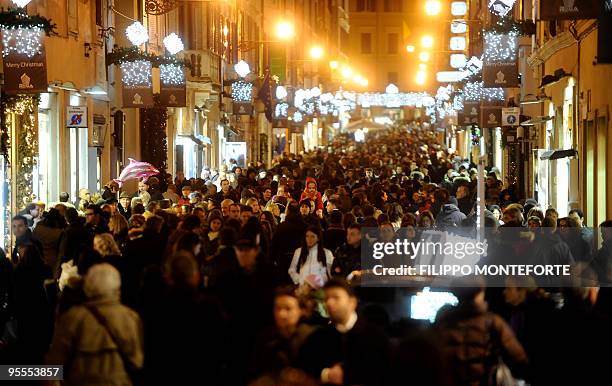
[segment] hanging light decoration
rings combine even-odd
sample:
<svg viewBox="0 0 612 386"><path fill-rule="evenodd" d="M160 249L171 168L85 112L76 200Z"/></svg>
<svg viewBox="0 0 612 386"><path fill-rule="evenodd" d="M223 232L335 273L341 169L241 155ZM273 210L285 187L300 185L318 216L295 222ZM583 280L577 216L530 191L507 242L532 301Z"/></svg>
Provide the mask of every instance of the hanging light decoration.
<svg viewBox="0 0 612 386"><path fill-rule="evenodd" d="M276 97L278 100L282 100L287 97L288 93L287 90L284 86L280 85L276 87L275 93Z"/></svg>
<svg viewBox="0 0 612 386"><path fill-rule="evenodd" d="M507 15L512 9L515 2L515 0L489 0L488 5L489 10L494 14L498 16L503 17Z"/></svg>
<svg viewBox="0 0 612 386"><path fill-rule="evenodd" d="M253 86L250 82L247 82L243 80L239 80L232 83L231 90L232 99L236 102L249 102L252 100Z"/></svg>
<svg viewBox="0 0 612 386"><path fill-rule="evenodd" d="M160 80L162 84L167 85L185 85L185 76L184 71L182 66L175 64L162 64L159 66L160 70Z"/></svg>
<svg viewBox="0 0 612 386"><path fill-rule="evenodd" d="M32 0L11 0L17 7L21 8L25 8L31 1Z"/></svg>
<svg viewBox="0 0 612 386"><path fill-rule="evenodd" d="M150 61L144 60L136 60L138 61L120 63L122 64L120 66L122 74L122 81L124 85L129 86L145 86L149 87L152 83L151 76L151 70L152 66Z"/></svg>
<svg viewBox="0 0 612 386"><path fill-rule="evenodd" d="M487 102L497 102L505 100L504 96L504 92L503 88L483 88L483 82L467 82L464 86L463 91L464 97L466 102L478 102L482 101Z"/></svg>
<svg viewBox="0 0 612 386"><path fill-rule="evenodd" d="M282 102L275 105L275 117L278 118L287 118L288 114L289 104L285 102Z"/></svg>
<svg viewBox="0 0 612 386"><path fill-rule="evenodd" d="M239 76L243 78L245 78L251 72L249 64L243 60L240 60L239 62L234 65L234 69Z"/></svg>
<svg viewBox="0 0 612 386"><path fill-rule="evenodd" d="M129 41L135 46L139 46L147 42L149 39L148 30L139 22L137 21L132 24L126 28L126 35Z"/></svg>
<svg viewBox="0 0 612 386"><path fill-rule="evenodd" d="M484 61L489 63L496 62L514 62L517 60L518 34L516 31L509 31L508 33L502 34L491 32L486 32L484 35Z"/></svg>
<svg viewBox="0 0 612 386"><path fill-rule="evenodd" d="M2 29L2 43L3 47L2 56L5 57L13 52L31 58L41 53L43 45L43 30L39 27L34 26L30 28L14 27Z"/></svg>
<svg viewBox="0 0 612 386"><path fill-rule="evenodd" d="M184 45L181 39L177 34L173 33L171 33L163 39L163 43L166 49L172 55L174 55L184 50Z"/></svg>

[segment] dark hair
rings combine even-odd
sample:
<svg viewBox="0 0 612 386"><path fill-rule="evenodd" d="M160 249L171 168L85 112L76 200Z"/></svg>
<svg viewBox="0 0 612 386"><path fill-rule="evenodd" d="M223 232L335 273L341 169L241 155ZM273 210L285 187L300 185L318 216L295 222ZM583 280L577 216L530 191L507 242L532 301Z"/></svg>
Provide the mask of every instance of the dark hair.
<svg viewBox="0 0 612 386"><path fill-rule="evenodd" d="M200 243L200 239L198 235L193 232L187 232L182 235L179 238L176 242L176 251L186 251L190 253L193 253L195 247Z"/></svg>
<svg viewBox="0 0 612 386"><path fill-rule="evenodd" d="M297 272L299 273L303 265L306 263L309 252L309 248L306 242L306 238L305 236L308 231L317 235L318 240L317 245L317 261L325 267L327 267L326 257L324 249L323 244L321 229L315 226L309 226L305 231L302 244L299 258L298 263Z"/></svg>
<svg viewBox="0 0 612 386"><path fill-rule="evenodd" d="M241 205L240 208L240 212L249 212L253 213L253 210L251 206L247 205Z"/></svg>
<svg viewBox="0 0 612 386"><path fill-rule="evenodd" d="M236 237L237 237L235 228L231 226L224 226L219 232L218 239L219 237L219 245L229 246L233 246L236 242ZM229 220L232 221L238 221L236 220Z"/></svg>
<svg viewBox="0 0 612 386"><path fill-rule="evenodd" d="M138 203L133 207L132 212L132 214L144 214L145 210L145 208L143 204L142 203Z"/></svg>
<svg viewBox="0 0 612 386"><path fill-rule="evenodd" d="M334 209L330 214L330 224L337 225L342 225L343 216L339 209Z"/></svg>
<svg viewBox="0 0 612 386"><path fill-rule="evenodd" d="M357 223L352 223L345 229L349 230L352 229L356 229L360 231L361 231L362 227L362 225Z"/></svg>
<svg viewBox="0 0 612 386"><path fill-rule="evenodd" d="M180 288L188 288L194 285L190 281L198 272L198 266L196 260L190 251L180 250L168 260L166 266L168 274L172 281L172 286Z"/></svg>
<svg viewBox="0 0 612 386"><path fill-rule="evenodd" d="M69 194L66 192L61 192L59 196L60 203L61 202L68 202L69 198Z"/></svg>
<svg viewBox="0 0 612 386"><path fill-rule="evenodd" d="M344 290L350 297L356 297L355 291L354 290L350 283L345 279L340 277L334 277L329 280L326 283L323 288L326 290L328 289L337 288Z"/></svg>
<svg viewBox="0 0 612 386"><path fill-rule="evenodd" d="M200 218L196 215L192 214L187 216L183 219L181 226L181 229L189 231L192 231L197 228L201 226Z"/></svg>
<svg viewBox="0 0 612 386"><path fill-rule="evenodd" d="M350 213L345 213L343 217L343 222L344 228L348 229L352 224L356 224L357 218L353 214L349 212Z"/></svg>
<svg viewBox="0 0 612 386"><path fill-rule="evenodd" d="M571 215L575 213L577 214L579 218L583 218L584 216L584 214L582 210L578 208L574 208L569 211L568 215Z"/></svg>
<svg viewBox="0 0 612 386"><path fill-rule="evenodd" d="M28 225L28 221L26 217L22 215L17 215L13 217L11 221L13 222L18 221L23 221L26 226Z"/></svg>

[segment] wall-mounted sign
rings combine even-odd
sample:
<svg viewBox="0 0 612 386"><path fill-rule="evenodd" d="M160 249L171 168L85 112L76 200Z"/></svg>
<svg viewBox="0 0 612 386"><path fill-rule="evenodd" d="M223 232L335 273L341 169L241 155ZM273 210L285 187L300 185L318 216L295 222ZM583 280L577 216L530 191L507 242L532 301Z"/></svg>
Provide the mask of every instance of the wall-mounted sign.
<svg viewBox="0 0 612 386"><path fill-rule="evenodd" d="M478 124L480 117L480 104L471 102L464 102L464 106L462 111L458 112L458 125L463 126L469 126L473 124Z"/></svg>
<svg viewBox="0 0 612 386"><path fill-rule="evenodd" d="M483 106L481 109L481 115L480 126L484 128L493 128L502 126L502 112L501 107L489 106Z"/></svg>
<svg viewBox="0 0 612 386"><path fill-rule="evenodd" d="M153 98L151 66L151 62L144 60L138 60L131 62L125 62L120 65L122 77L122 91L123 107L130 108L132 107L139 108L153 107L154 103Z"/></svg>
<svg viewBox="0 0 612 386"><path fill-rule="evenodd" d="M505 126L518 126L519 124L520 112L520 107L512 107L508 108L502 108L502 125Z"/></svg>
<svg viewBox="0 0 612 386"><path fill-rule="evenodd" d="M3 29L1 33L4 46L2 51L3 63L4 85L4 92L8 94L22 94L47 92L48 85L47 78L46 58L43 34L45 33L39 28L18 28L16 29Z"/></svg>
<svg viewBox="0 0 612 386"><path fill-rule="evenodd" d="M88 127L87 110L87 106L69 106L66 110L66 127Z"/></svg>
<svg viewBox="0 0 612 386"><path fill-rule="evenodd" d="M184 70L183 66L172 64L162 64L160 67L160 102L162 106L171 107L186 107L186 84Z"/></svg>
<svg viewBox="0 0 612 386"><path fill-rule="evenodd" d="M602 0L548 0L540 2L540 20L582 19L595 19L599 17Z"/></svg>
<svg viewBox="0 0 612 386"><path fill-rule="evenodd" d="M233 113L236 115L251 115L253 111L253 104L249 102L244 103L238 102L234 102L233 105Z"/></svg>

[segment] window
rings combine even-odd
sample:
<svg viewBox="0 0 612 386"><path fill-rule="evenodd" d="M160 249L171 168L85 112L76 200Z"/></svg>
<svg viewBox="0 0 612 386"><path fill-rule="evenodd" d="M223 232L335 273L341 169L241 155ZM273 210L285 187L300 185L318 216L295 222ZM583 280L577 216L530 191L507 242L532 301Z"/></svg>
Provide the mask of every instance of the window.
<svg viewBox="0 0 612 386"><path fill-rule="evenodd" d="M402 5L403 1L401 0L384 0L384 12L402 12Z"/></svg>
<svg viewBox="0 0 612 386"><path fill-rule="evenodd" d="M371 54L372 52L372 34L370 33L361 33L361 53L364 54Z"/></svg>
<svg viewBox="0 0 612 386"><path fill-rule="evenodd" d="M376 0L356 0L356 11L359 12L375 12L376 8L375 9L375 4Z"/></svg>
<svg viewBox="0 0 612 386"><path fill-rule="evenodd" d="M400 83L398 81L399 77L398 76L398 72L389 72L388 75L388 83L396 84Z"/></svg>
<svg viewBox="0 0 612 386"><path fill-rule="evenodd" d="M397 33L389 33L388 36L388 41L387 45L388 54L393 55L394 55L398 54L399 42L399 37Z"/></svg>

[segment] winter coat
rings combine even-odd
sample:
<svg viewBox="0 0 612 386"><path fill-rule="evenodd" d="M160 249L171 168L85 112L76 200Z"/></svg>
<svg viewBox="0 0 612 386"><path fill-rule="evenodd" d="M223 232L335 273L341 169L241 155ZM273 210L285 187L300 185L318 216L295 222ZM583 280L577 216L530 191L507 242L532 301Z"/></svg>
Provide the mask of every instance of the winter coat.
<svg viewBox="0 0 612 386"><path fill-rule="evenodd" d="M436 217L436 226L441 228L448 227L459 226L464 219L466 219L466 215L462 213L456 205L452 204L446 204L441 207L439 214Z"/></svg>
<svg viewBox="0 0 612 386"><path fill-rule="evenodd" d="M500 316L486 311L486 307L481 307L471 304L443 307L437 315L435 326L446 367L445 372L449 378L449 385L464 386L477 386L483 384L483 380L487 378L492 365L496 364L496 352L503 358L505 363L515 369L519 369L527 363L526 353L508 325Z"/></svg>
<svg viewBox="0 0 612 386"><path fill-rule="evenodd" d="M59 318L50 351L47 357L47 364L61 364L65 365L64 384L68 386L75 385L83 386L92 385L123 385L128 386L132 384L122 359L117 345L89 309L84 306L74 306ZM136 312L120 304L119 299L102 298L89 300L86 304L97 308L106 320L118 343L133 367L142 369L143 363L143 349L142 328L140 319Z"/></svg>
<svg viewBox="0 0 612 386"><path fill-rule="evenodd" d="M308 199L314 202L315 204L315 210L323 209L324 207L321 193L317 191L313 194L308 193L308 187L309 183L313 183L317 184L316 180L312 177L308 177L307 179L306 177L306 182L304 190L301 194L299 202L303 200Z"/></svg>
<svg viewBox="0 0 612 386"><path fill-rule="evenodd" d="M63 235L63 230L58 228L54 228L47 226L40 222L33 231L33 238L39 241L43 247L43 256L46 263L52 269L55 274L58 270L58 256L61 239Z"/></svg>

